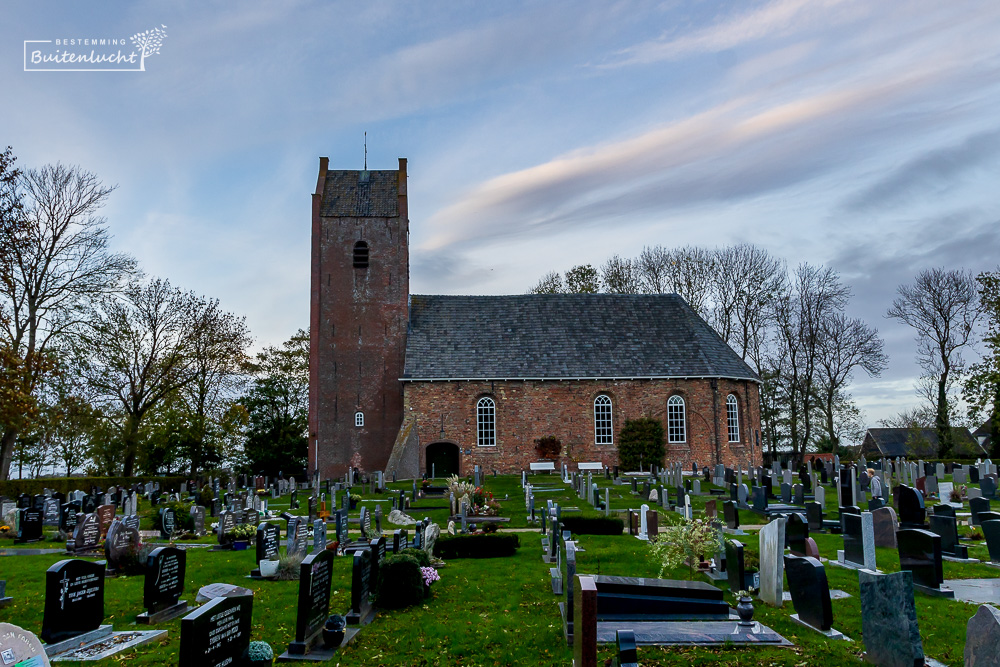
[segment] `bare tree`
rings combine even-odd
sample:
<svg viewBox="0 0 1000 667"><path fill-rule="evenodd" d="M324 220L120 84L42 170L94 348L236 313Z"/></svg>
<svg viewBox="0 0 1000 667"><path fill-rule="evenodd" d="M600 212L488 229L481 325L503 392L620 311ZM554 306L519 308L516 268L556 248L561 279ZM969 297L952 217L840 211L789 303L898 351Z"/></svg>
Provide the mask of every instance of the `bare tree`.
<svg viewBox="0 0 1000 667"><path fill-rule="evenodd" d="M121 415L117 427L123 447L123 476L133 476L140 447L141 426L148 413L168 396L194 382L196 375L193 354L193 339L203 302L193 295L174 288L166 280L154 279L144 284L133 283L126 288L121 296L106 296L92 312L80 341L78 349L83 375L99 401L107 407L109 413Z"/></svg>
<svg viewBox="0 0 1000 667"><path fill-rule="evenodd" d="M802 264L796 270L787 291L777 299L775 308L776 350L783 372L778 382L782 385L780 391L784 398L789 442L794 458L799 459L813 439L813 415L815 411L815 391L821 347L822 328L826 319L845 308L851 290L840 283L839 275L833 269Z"/></svg>
<svg viewBox="0 0 1000 667"><path fill-rule="evenodd" d="M645 247L635 263L638 268L643 292L656 294L663 293L677 293L702 317L706 317L709 310L709 301L711 294L713 267L713 255L712 251L696 246L668 249L662 246Z"/></svg>
<svg viewBox="0 0 1000 667"><path fill-rule="evenodd" d="M888 357L884 352L884 343L875 329L859 319L848 318L843 312L836 312L827 316L821 323L817 365L818 375L817 390L819 406L825 421L826 437L836 453L841 440L835 427L839 405L851 400L844 392L855 370L860 368L871 377L877 377L888 365Z"/></svg>
<svg viewBox="0 0 1000 667"><path fill-rule="evenodd" d="M118 288L123 279L136 271L134 259L126 255L111 252L105 220L97 215L114 188L103 185L95 175L80 168L56 164L25 172L17 183L24 205L20 238L0 256L0 317L2 342L23 361L21 390L29 395L34 393L49 364L48 350L54 343L72 336L77 329L88 303ZM22 426L4 424L0 479L7 479L15 441Z"/></svg>
<svg viewBox="0 0 1000 667"><path fill-rule="evenodd" d="M948 391L953 381L953 374L960 374L964 365L960 350L970 343L980 311L976 279L970 271L936 268L920 272L913 285L900 285L897 290L898 295L886 315L901 321L915 329L919 362L924 371L937 377L937 392L935 426L941 446L940 456L948 455L955 444L952 437Z"/></svg>
<svg viewBox="0 0 1000 667"><path fill-rule="evenodd" d="M613 255L601 268L601 281L605 292L620 294L637 294L642 292L642 282L638 262L627 258L623 258L618 255Z"/></svg>
<svg viewBox="0 0 1000 667"><path fill-rule="evenodd" d="M536 285L529 290L529 293L542 294L555 294L563 292L563 283L561 275L557 272L549 272L542 277Z"/></svg>

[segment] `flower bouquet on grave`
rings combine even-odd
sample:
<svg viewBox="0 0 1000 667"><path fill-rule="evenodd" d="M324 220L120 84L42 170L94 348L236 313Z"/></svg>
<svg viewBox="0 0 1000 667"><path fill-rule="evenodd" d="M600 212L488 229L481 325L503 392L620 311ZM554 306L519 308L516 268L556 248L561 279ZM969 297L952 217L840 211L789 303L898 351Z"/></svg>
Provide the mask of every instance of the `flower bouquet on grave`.
<svg viewBox="0 0 1000 667"><path fill-rule="evenodd" d="M272 665L274 660L273 648L268 643L261 641L253 641L249 643L246 654L246 663L249 665Z"/></svg>
<svg viewBox="0 0 1000 667"><path fill-rule="evenodd" d="M238 524L229 531L228 535L233 542L233 546L234 550L245 550L248 546L250 541L256 533L256 528L250 524Z"/></svg>
<svg viewBox="0 0 1000 667"><path fill-rule="evenodd" d="M470 504L470 516L499 516L500 512L500 505L494 498L492 492L486 492L480 487L475 487L469 496Z"/></svg>
<svg viewBox="0 0 1000 667"><path fill-rule="evenodd" d="M425 566L420 568L424 589L424 598L430 597L430 587L433 582L440 580L440 576L434 567Z"/></svg>

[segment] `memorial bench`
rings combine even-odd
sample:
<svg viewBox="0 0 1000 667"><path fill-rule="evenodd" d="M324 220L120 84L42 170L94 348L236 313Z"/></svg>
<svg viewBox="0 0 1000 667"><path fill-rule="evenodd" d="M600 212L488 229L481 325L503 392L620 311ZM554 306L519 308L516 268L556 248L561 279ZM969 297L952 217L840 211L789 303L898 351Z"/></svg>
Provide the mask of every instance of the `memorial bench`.
<svg viewBox="0 0 1000 667"><path fill-rule="evenodd" d="M549 472L555 471L555 463L551 461L545 462L533 462L529 463L529 467L531 471L536 472L544 471Z"/></svg>

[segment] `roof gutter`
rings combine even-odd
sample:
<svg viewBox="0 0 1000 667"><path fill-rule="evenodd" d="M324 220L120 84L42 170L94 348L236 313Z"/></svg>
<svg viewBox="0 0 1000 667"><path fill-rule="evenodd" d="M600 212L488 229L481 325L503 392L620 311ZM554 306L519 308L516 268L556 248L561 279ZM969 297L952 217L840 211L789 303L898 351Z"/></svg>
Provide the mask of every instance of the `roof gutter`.
<svg viewBox="0 0 1000 667"><path fill-rule="evenodd" d="M552 377L473 377L462 378L448 377L398 378L402 382L481 382L504 381L602 381L647 380L696 380L715 379L739 381L748 381L762 384L760 379L749 377L737 377L717 375L699 375L693 376L687 375L685 376L604 376L586 377L582 376Z"/></svg>

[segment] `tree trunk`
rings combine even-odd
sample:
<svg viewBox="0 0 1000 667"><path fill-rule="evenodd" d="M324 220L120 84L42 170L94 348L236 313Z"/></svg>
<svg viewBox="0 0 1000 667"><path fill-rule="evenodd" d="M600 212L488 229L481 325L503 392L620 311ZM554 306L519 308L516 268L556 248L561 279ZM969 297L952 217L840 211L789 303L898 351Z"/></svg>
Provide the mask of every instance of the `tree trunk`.
<svg viewBox="0 0 1000 667"><path fill-rule="evenodd" d="M938 381L938 396L935 425L938 436L939 444L938 457L943 458L949 456L952 448L950 424L949 425L947 398L946 392L947 372L943 372Z"/></svg>
<svg viewBox="0 0 1000 667"><path fill-rule="evenodd" d="M10 479L10 467L13 460L14 447L18 433L17 429L9 428L3 432L2 440L0 440L0 480L5 481Z"/></svg>

